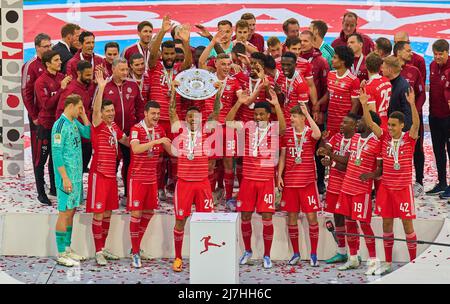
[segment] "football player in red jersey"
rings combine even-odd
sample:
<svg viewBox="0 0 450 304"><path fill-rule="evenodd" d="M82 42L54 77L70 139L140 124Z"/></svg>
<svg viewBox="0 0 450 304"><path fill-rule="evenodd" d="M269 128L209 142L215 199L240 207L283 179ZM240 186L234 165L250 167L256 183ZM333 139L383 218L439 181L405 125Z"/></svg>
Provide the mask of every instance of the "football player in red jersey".
<svg viewBox="0 0 450 304"><path fill-rule="evenodd" d="M88 190L86 208L86 212L93 213L92 230L95 246L96 253L95 257L98 265L103 266L107 264L107 260L117 260L120 258L105 248L105 243L108 235L112 211L118 209L118 191L116 175L116 166L118 151L118 142L126 146L129 146L128 138L125 134L114 121L115 112L112 100L103 99L103 93L107 83L107 80L103 78L103 72L100 70L96 70L96 80L98 87L98 92L93 104L93 109L91 131L91 138L93 154L88 181Z"/></svg>
<svg viewBox="0 0 450 304"><path fill-rule="evenodd" d="M358 132L351 139L347 161L346 173L344 179L335 212L346 216L345 222L347 233L358 234L358 220L364 235L375 236L371 227L372 207L372 203L371 194L374 178L381 176L381 172L382 160L379 156L381 149L381 144L363 119L358 120ZM346 236L347 241L350 251L350 257L346 263L338 268L340 270L345 270L358 268L360 264L357 254L359 247L358 236ZM375 238L366 237L365 242L369 253L368 268L365 275L372 275L380 265L376 259ZM380 124L380 119L376 112L370 111L372 118L377 124Z"/></svg>
<svg viewBox="0 0 450 304"><path fill-rule="evenodd" d="M172 140L171 151L171 155L178 157L177 180L174 197L174 208L176 220L173 232L174 236L175 254L175 258L172 267L175 272L181 272L183 267L182 254L182 249L184 233L184 229L187 219L190 215L192 207L192 203L195 203L196 212L214 212L214 206L211 188L208 177L209 164L208 160L211 155L210 128L209 124L204 128L202 128L201 118L202 114L198 107L192 106L187 109L185 121L180 121L177 112L177 104L175 88L179 83L175 81L171 85L171 101L169 110L170 120L174 133L180 133ZM218 118L220 107L220 90L219 88L214 105L214 112L208 120L212 120L212 117Z"/></svg>
<svg viewBox="0 0 450 304"><path fill-rule="evenodd" d="M351 139L355 133L358 116L352 113L348 113L343 119L340 126L340 132L332 136L328 142L327 139L329 135L329 131L324 131L323 136L323 141L326 145L321 147L317 150L317 154L321 156L326 156L321 160L323 165L330 167L325 203L325 211L334 214L334 220L336 228L336 232L345 232L345 217L342 215L335 212L337 203L341 190L344 177ZM342 262L346 262L348 257L346 252L345 241L345 236L337 234L337 242L338 247L336 255L325 261L328 264Z"/></svg>
<svg viewBox="0 0 450 304"><path fill-rule="evenodd" d="M328 102L328 115L326 125L326 129L329 133L330 137L339 132L341 122L348 112L354 113L358 113L359 105L358 99L359 95L360 82L358 78L349 71L354 61L353 51L348 46L339 46L335 48L335 54L332 60L332 65L335 70L328 72L328 90L327 94L328 98L324 99L323 103Z"/></svg>
<svg viewBox="0 0 450 304"><path fill-rule="evenodd" d="M290 110L290 119L292 127L287 129L285 134L282 138L281 145L281 152L278 167L278 178L277 187L284 192L281 201L282 210L288 211L288 231L294 253L288 264L295 265L300 261L300 255L298 239L299 235L298 226L298 213L301 211L306 214L309 225L309 234L311 246L310 258L311 266L318 267L317 252L317 247L319 232L319 228L317 220L317 211L319 211L319 196L316 181L316 171L314 158L316 142L321 138L321 131L310 115L305 103L299 103ZM305 120L309 122L309 126L305 126Z"/></svg>
<svg viewBox="0 0 450 304"><path fill-rule="evenodd" d="M169 138L172 136L169 114L170 94L170 89L172 81L178 73L191 67L192 63L192 52L186 52L183 63L175 63L176 55L175 45L173 41L169 40L162 43L164 35L171 30L172 24L169 16L164 16L161 28L151 46L151 51L149 61L150 90L150 100L154 100L160 104L160 119L158 124L162 126ZM166 194L164 190L165 182L164 177L166 170L169 172L169 178L174 181L176 169L176 158L171 158L169 163L167 156L164 160L161 156L158 169L159 177L159 196L161 200L166 200ZM182 25L178 31L178 35L182 40L184 49L189 50L190 27L186 25ZM177 100L177 110L180 111L181 102ZM173 167L169 171L169 166ZM178 100L181 97L177 95Z"/></svg>
<svg viewBox="0 0 450 304"><path fill-rule="evenodd" d="M376 112L379 116L381 120L380 127L387 129L388 113L389 104L391 95L392 85L389 80L389 79L379 74L380 70L383 60L380 55L372 51L366 58L366 65L369 75L369 80L361 84L365 89L366 93L369 97L368 103L369 107L369 110Z"/></svg>
<svg viewBox="0 0 450 304"><path fill-rule="evenodd" d="M263 262L264 268L271 268L270 252L273 238L273 229L272 216L275 211L275 184L274 175L279 153L278 136L283 135L286 128L284 116L276 94L273 90L269 90L271 99L267 102L262 101L255 104L254 111L254 120L245 124L239 121L235 121L236 114L244 102L240 99L236 103L226 117L227 127L234 128L245 133L245 148L243 152L243 176L237 203L237 209L241 214L241 225L242 235L245 246L245 251L240 260L241 265L247 264L252 255L251 241L252 229L251 219L252 215L255 210L262 215L264 247L264 255ZM271 111L274 106L278 122L270 122ZM238 150L241 145L238 140Z"/></svg>
<svg viewBox="0 0 450 304"><path fill-rule="evenodd" d="M146 72L148 69L148 63L150 55L150 47L153 34L153 25L148 21L141 21L137 26L139 40L135 43L129 46L124 49L121 55L124 58L129 62L132 55L137 53L141 54L144 58L145 66L144 68Z"/></svg>
<svg viewBox="0 0 450 304"><path fill-rule="evenodd" d="M381 180L381 184L377 192L376 203L379 212L383 220L383 236L386 238L394 238L393 229L394 218L401 218L406 236L408 249L411 261L416 258L417 238L414 230L413 221L416 217L415 212L414 197L412 187L412 169L414 148L418 135L420 124L419 114L415 106L415 97L413 89L411 87L405 95L412 112L412 125L409 131L403 133L404 121L404 114L396 111L390 114L388 122L388 130L386 131L380 128L372 119L369 112L367 104L368 97L363 90L360 96L360 101L363 107L365 121L372 131L378 137L382 143L381 154L383 161L383 174ZM392 258L393 240L385 239L384 244L386 263L384 263L375 271L375 275L380 275L392 271Z"/></svg>
<svg viewBox="0 0 450 304"><path fill-rule="evenodd" d="M365 64L365 56L363 53L363 39L361 35L356 33L350 35L347 42L347 46L351 48L354 54L354 61L351 67L351 72L356 76L357 76L360 81L368 80L368 73Z"/></svg>
<svg viewBox="0 0 450 304"><path fill-rule="evenodd" d="M150 258L140 247L143 236L151 219L154 214L154 210L158 208L157 168L159 156L165 149L170 152L170 139L166 137L165 132L158 124L160 111L160 107L158 103L154 101L150 101L145 104L144 112L145 118L133 126L130 131L131 159L128 175L129 193L127 205L127 209L131 211L130 228L130 232L132 247L131 253L132 257L132 266L136 268L141 268L141 259L148 259Z"/></svg>

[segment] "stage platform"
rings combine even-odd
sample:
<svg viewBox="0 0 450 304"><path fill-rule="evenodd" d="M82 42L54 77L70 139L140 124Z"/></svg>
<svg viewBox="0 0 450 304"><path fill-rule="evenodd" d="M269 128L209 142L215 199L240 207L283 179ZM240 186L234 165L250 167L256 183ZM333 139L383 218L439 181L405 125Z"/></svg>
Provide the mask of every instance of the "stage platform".
<svg viewBox="0 0 450 304"><path fill-rule="evenodd" d="M35 198L34 180L29 161L27 160L24 177L3 179L0 184L0 254L11 256L28 256L47 257L56 255L56 248L54 232L57 212L55 207L42 206ZM162 203L151 223L143 241L143 248L156 258L168 258L173 257L173 237L172 233L174 222L173 205L169 203ZM423 197L416 200L417 219L415 223L418 239L433 241L441 230L444 220L449 215L447 202L436 197ZM107 247L120 256L125 257L130 250L129 227L129 215L122 207L112 216L110 235L107 241ZM73 248L80 253L90 257L94 256L94 246L91 231L92 215L86 213L83 205L75 217L73 240ZM285 213L277 212L274 217L274 241L271 255L274 260L285 260L290 258L291 252L287 233ZM336 246L331 234L327 231L324 225L325 220L332 218L330 214L319 212L320 232L318 250L318 256L321 261L333 255ZM432 187L436 175L430 147L430 137L428 132L425 137L425 152L426 156L425 177L425 189ZM255 215L253 219L253 238L254 258L260 258L263 250L262 231L262 224L259 216ZM300 234L302 259L308 259L309 238L307 237L308 229L306 220L301 216ZM408 262L408 255L405 243L396 242L394 246L394 262ZM372 225L376 235L382 235L381 217L374 216ZM189 249L189 224L186 225L183 255L188 257ZM401 222L397 221L395 225L395 233L397 237L404 238ZM377 249L380 259L384 258L382 240L377 240ZM365 261L367 254L363 240L361 240L361 256ZM418 245L418 255L427 249L428 245ZM219 205L216 212L225 212L224 205ZM26 155L28 160L31 152L27 148Z"/></svg>

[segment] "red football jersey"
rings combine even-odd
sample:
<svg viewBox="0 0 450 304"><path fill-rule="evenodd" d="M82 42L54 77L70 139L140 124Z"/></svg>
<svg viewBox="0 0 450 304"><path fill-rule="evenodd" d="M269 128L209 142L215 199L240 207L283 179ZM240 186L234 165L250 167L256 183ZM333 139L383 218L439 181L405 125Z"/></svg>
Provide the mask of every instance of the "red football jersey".
<svg viewBox="0 0 450 304"><path fill-rule="evenodd" d="M210 140L212 140L209 133L198 131L194 133L184 127L182 131L173 139L172 144L176 151L174 153L178 159L177 177L186 181L201 181L208 177L208 159L211 153Z"/></svg>
<svg viewBox="0 0 450 304"><path fill-rule="evenodd" d="M340 129L340 125L343 119L352 108L352 98L359 98L360 80L348 70L342 76L338 76L336 71L330 71L328 75L328 85L329 97L328 114L327 129L332 133L338 133Z"/></svg>
<svg viewBox="0 0 450 304"><path fill-rule="evenodd" d="M388 78L377 74L370 78L366 85L366 92L368 96L368 104L374 104L377 112L380 117L382 122L381 127L387 128L388 115L388 111L391 94L392 86Z"/></svg>
<svg viewBox="0 0 450 304"><path fill-rule="evenodd" d="M243 159L243 177L250 180L263 181L267 181L274 178L275 168L278 162L279 154L279 134L278 129L273 124L269 124L269 127L262 129L257 128L256 123L252 122L246 125L245 134L245 147ZM238 150L239 148L239 140L238 142Z"/></svg>
<svg viewBox="0 0 450 304"><path fill-rule="evenodd" d="M373 180L363 181L359 178L361 174L373 172L376 168L376 160L380 157L381 143L376 136L372 133L366 138L361 138L361 134L357 133L352 137L350 147L349 149L350 155L348 162L344 180L342 186L342 192L352 195L367 193L371 193ZM360 152L358 154L358 148Z"/></svg>
<svg viewBox="0 0 450 304"><path fill-rule="evenodd" d="M130 78L134 80L138 85L139 86L142 97L142 98L145 103L150 100L150 84L151 86L150 80L150 76L148 72L144 72L141 79L137 79L133 73L131 71L130 76Z"/></svg>
<svg viewBox="0 0 450 304"><path fill-rule="evenodd" d="M115 122L112 122L111 126L108 126L103 120L97 127L91 126L92 157L91 168L91 172L100 173L106 177L115 178L116 176L116 163L119 149L118 145L118 141L124 137L124 133Z"/></svg>
<svg viewBox="0 0 450 304"><path fill-rule="evenodd" d="M162 153L163 149L162 145L156 145L150 150L139 154L133 153L131 148L131 159L129 168L128 179L131 179L152 184L157 182L157 167L160 153ZM147 128L146 123L142 121L133 126L130 131L130 143L136 141L140 144L144 144L153 140L157 140L166 136L163 128L159 125L152 128Z"/></svg>
<svg viewBox="0 0 450 304"><path fill-rule="evenodd" d="M327 191L331 193L338 194L341 192L342 185L345 175L345 171L341 171L335 168L335 163L333 162L330 169ZM337 132L330 140L327 144L331 147L333 153L339 155L344 156L348 153L349 147L350 149L351 138L345 138L343 134Z"/></svg>
<svg viewBox="0 0 450 304"><path fill-rule="evenodd" d="M288 79L287 77L283 77L285 81L281 83L281 89L284 94L285 98L283 106L283 113L286 120L290 117L290 110L295 106L299 104L297 103L303 102L307 103L309 100L309 88L304 77L300 73L296 72L292 78L293 79Z"/></svg>
<svg viewBox="0 0 450 304"><path fill-rule="evenodd" d="M286 149L286 157L284 173L284 177L283 179L285 187L304 187L316 180L316 169L314 157L315 148L317 141L312 136L312 129L305 125L304 132L304 140L302 145L302 133L298 134L294 137L294 128L288 128L281 140L281 147ZM297 136L297 145L301 146L297 152L295 141ZM298 161L300 157L301 162Z"/></svg>
<svg viewBox="0 0 450 304"><path fill-rule="evenodd" d="M157 101L160 105L160 120L165 121L169 121L170 89L171 82L180 71L181 63L175 63L172 69L168 70L164 67L162 62L160 60L156 65L156 66L150 69L148 73L150 77L150 100ZM177 93L177 113L180 113L180 97Z"/></svg>
<svg viewBox="0 0 450 304"><path fill-rule="evenodd" d="M416 140L411 138L408 132L402 133L402 137L396 141L391 137L387 131L383 131L382 137L379 139L382 143L381 153L383 161L383 169L382 182L385 187L391 190L401 190L412 184L412 179L413 157ZM394 150L397 145L398 149L398 160L399 168L395 170Z"/></svg>

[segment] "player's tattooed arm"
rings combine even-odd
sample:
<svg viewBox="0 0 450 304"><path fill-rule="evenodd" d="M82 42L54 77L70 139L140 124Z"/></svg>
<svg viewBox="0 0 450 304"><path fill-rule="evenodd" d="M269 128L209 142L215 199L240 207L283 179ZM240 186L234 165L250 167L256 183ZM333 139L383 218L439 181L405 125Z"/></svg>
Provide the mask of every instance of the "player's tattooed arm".
<svg viewBox="0 0 450 304"><path fill-rule="evenodd" d="M222 82L218 82L217 81L216 86L218 90L215 96L215 99L213 108L213 112L209 115L208 120L209 121L218 120L221 106L221 94L224 88L223 89L224 84Z"/></svg>
<svg viewBox="0 0 450 304"><path fill-rule="evenodd" d="M368 102L368 96L366 92L365 88L361 88L360 91L359 102L361 103L363 110L363 116L365 121L367 125L378 138L380 138L382 134L382 130L372 119L369 111Z"/></svg>
<svg viewBox="0 0 450 304"><path fill-rule="evenodd" d="M167 15L163 17L162 25L161 28L152 44L151 45L149 60L149 68L154 68L159 58L159 50L163 39L165 34L169 31L170 31L173 25L172 24L169 16Z"/></svg>
<svg viewBox="0 0 450 304"><path fill-rule="evenodd" d="M411 109L412 115L412 125L409 131L409 136L413 139L417 139L419 136L420 119L415 103L415 94L413 88L409 87L408 93L405 94L408 102Z"/></svg>
<svg viewBox="0 0 450 304"><path fill-rule="evenodd" d="M170 122L172 126L172 129L174 126L172 125L177 124L178 126L179 122L179 118L176 111L176 88L179 84L179 82L174 80L175 81L172 81L171 91L171 95L169 109L169 114Z"/></svg>

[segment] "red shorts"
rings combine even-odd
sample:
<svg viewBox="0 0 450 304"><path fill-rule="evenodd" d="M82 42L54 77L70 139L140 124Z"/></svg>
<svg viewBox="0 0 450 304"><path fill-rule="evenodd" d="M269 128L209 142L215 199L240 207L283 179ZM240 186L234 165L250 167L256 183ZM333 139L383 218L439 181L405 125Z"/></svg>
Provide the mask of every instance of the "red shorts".
<svg viewBox="0 0 450 304"><path fill-rule="evenodd" d="M319 205L319 196L316 182L313 182L308 185L304 187L286 187L283 189L281 203L281 210L288 212L297 212L309 213L316 212L320 210Z"/></svg>
<svg viewBox="0 0 450 304"><path fill-rule="evenodd" d="M201 181L186 181L182 179L178 178L176 185L174 199L174 204L176 219L182 220L190 216L192 207L192 203L195 203L195 210L198 212L214 212L214 206L210 183L208 178Z"/></svg>
<svg viewBox="0 0 450 304"><path fill-rule="evenodd" d="M376 199L376 205L379 213L382 218L391 218L412 219L416 218L413 190L412 189L412 185L410 185L401 190L389 190L386 186L381 183L378 189Z"/></svg>
<svg viewBox="0 0 450 304"><path fill-rule="evenodd" d="M327 212L331 213L335 213L336 209L337 201L338 203L339 194L332 193L327 191L325 201L325 206L324 210Z"/></svg>
<svg viewBox="0 0 450 304"><path fill-rule="evenodd" d="M242 179L242 184L240 185L240 189L237 200L237 212L254 212L256 207L256 212L261 213L275 213L275 192L275 188L274 179L267 181L260 181L250 180L244 177Z"/></svg>
<svg viewBox="0 0 450 304"><path fill-rule="evenodd" d="M102 213L108 211L115 210L119 208L118 201L118 192L117 179L105 177L102 173L90 172L88 178L88 187L86 207L86 213Z"/></svg>
<svg viewBox="0 0 450 304"><path fill-rule="evenodd" d="M158 208L158 190L157 183L146 183L137 180L129 179L128 184L127 210L132 211L153 210Z"/></svg>
<svg viewBox="0 0 450 304"><path fill-rule="evenodd" d="M339 196L338 202L335 212L346 216L359 221L370 223L372 215L372 206L371 193L364 193L356 195L352 195L342 192Z"/></svg>

